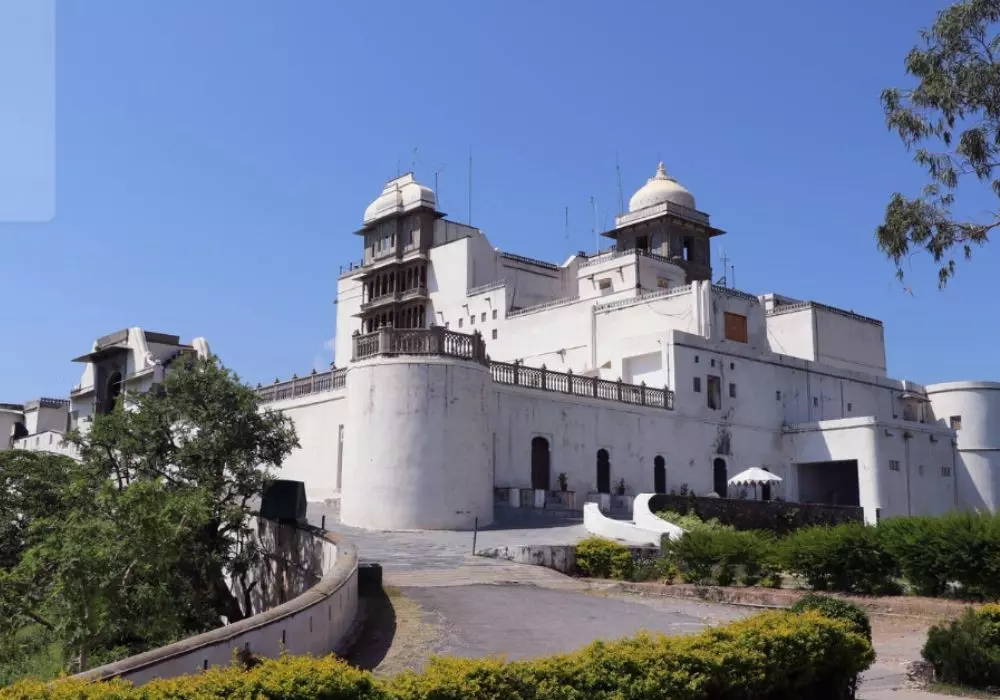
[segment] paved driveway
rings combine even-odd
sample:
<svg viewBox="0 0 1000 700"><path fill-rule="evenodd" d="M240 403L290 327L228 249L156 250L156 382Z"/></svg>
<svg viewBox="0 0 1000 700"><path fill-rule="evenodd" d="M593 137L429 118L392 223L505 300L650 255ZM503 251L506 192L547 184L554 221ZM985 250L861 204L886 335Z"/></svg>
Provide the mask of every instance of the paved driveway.
<svg viewBox="0 0 1000 700"><path fill-rule="evenodd" d="M392 675L406 669L420 669L431 655L525 658L575 650L594 640L622 638L643 630L679 635L755 613L755 609L679 599L637 596L616 592L610 587L591 584L543 568L472 556L473 533L440 531L375 532L346 527L336 522L336 509L310 503L309 520L318 525L325 514L327 528L347 535L357 546L363 559L381 562L388 596L372 604L365 632L352 661L381 675ZM923 624L875 618L877 661L864 680L860 697L866 700L943 700L948 697L904 689L906 661L918 659L925 632ZM521 544L572 544L587 536L582 524L546 518L509 528L496 527L477 533L476 549Z"/></svg>

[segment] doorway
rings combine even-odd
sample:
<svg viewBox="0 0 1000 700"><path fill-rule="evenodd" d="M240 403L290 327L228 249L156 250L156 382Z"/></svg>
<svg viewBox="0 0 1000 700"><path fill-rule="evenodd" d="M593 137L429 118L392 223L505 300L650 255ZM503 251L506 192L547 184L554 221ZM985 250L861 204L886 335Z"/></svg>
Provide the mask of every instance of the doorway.
<svg viewBox="0 0 1000 700"><path fill-rule="evenodd" d="M713 488L716 494L723 498L727 497L728 491L728 472L725 460L720 458L716 458L713 463Z"/></svg>
<svg viewBox="0 0 1000 700"><path fill-rule="evenodd" d="M610 475L610 461L608 451L602 448L597 451L597 489L598 493L605 493L610 494L611 490Z"/></svg>
<svg viewBox="0 0 1000 700"><path fill-rule="evenodd" d="M549 490L550 486L550 451L548 439L540 436L535 436L531 442L531 483L533 489Z"/></svg>
<svg viewBox="0 0 1000 700"><path fill-rule="evenodd" d="M658 494L662 494L666 493L666 479L665 460L661 455L657 455L654 459L654 492Z"/></svg>

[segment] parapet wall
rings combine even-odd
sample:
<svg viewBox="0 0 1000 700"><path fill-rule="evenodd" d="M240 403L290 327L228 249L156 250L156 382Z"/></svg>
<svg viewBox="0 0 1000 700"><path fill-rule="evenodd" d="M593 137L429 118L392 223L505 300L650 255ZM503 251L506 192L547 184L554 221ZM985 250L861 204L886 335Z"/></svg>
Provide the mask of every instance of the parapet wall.
<svg viewBox="0 0 1000 700"><path fill-rule="evenodd" d="M358 605L358 555L355 546L340 536L310 527L259 521L258 535L267 553L255 578L258 585L251 587L251 607L257 613L241 621L79 674L78 678L97 680L121 678L140 685L156 677L166 678L197 672L213 666L228 666L232 661L234 652L241 649L263 657L276 657L285 652L296 655L308 654L318 656L342 651L356 620Z"/></svg>

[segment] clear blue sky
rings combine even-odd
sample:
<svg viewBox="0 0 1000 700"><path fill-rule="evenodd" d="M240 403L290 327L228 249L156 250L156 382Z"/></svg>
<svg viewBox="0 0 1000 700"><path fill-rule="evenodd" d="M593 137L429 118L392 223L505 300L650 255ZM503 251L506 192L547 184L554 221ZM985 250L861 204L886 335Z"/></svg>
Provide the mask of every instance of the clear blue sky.
<svg viewBox="0 0 1000 700"><path fill-rule="evenodd" d="M22 401L40 395L65 396L80 375L71 358L88 350L95 337L129 325L207 339L223 361L253 383L304 372L331 359L337 266L361 255L355 231L365 207L399 166L406 171L417 147L416 176L431 184L440 165L440 207L458 221L467 218L467 150L474 154L473 220L500 248L561 263L571 252L594 245L589 198L596 196L602 224L610 224L617 205L615 154L619 154L626 200L662 160L727 234L720 243L736 264L736 286L754 293L777 292L834 304L885 320L890 375L922 382L1000 377L993 349L999 333L988 310L1000 248L986 248L943 293L936 291L934 269L922 259L913 265L914 296L904 294L872 239L891 191L917 192L924 178L894 135L886 132L878 98L881 87L904 83L903 56L943 3L924 0L826 3L758 2L392 2L143 0L60 1L57 16L57 128L55 217L50 223L0 225L0 275L6 299L0 346L0 401ZM983 198L968 205L976 212L990 205ZM565 207L570 206L570 233L564 231Z"/></svg>

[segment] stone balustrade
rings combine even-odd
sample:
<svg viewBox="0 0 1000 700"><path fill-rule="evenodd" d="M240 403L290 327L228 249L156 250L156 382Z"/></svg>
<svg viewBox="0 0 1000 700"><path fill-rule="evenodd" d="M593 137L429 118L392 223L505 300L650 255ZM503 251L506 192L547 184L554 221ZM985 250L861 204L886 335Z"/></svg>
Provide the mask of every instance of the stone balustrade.
<svg viewBox="0 0 1000 700"><path fill-rule="evenodd" d="M368 334L356 333L353 337L353 362L378 357L390 357L403 355L452 357L474 361L490 368L492 379L496 383L669 410L674 409L674 393L666 387L657 387L576 375L571 371L563 373L524 365L519 362L510 363L491 361L487 354L483 337L479 333L461 334L438 326L427 329L405 329L383 328ZM256 387L261 403L271 403L344 388L346 384L346 369L334 369L327 372L313 373L305 377Z"/></svg>
<svg viewBox="0 0 1000 700"><path fill-rule="evenodd" d="M356 333L353 337L353 362L379 356L414 355L427 355L453 357L488 364L484 340L478 332L470 335L456 332L438 326L427 329L406 329L382 328L372 333L364 334Z"/></svg>

